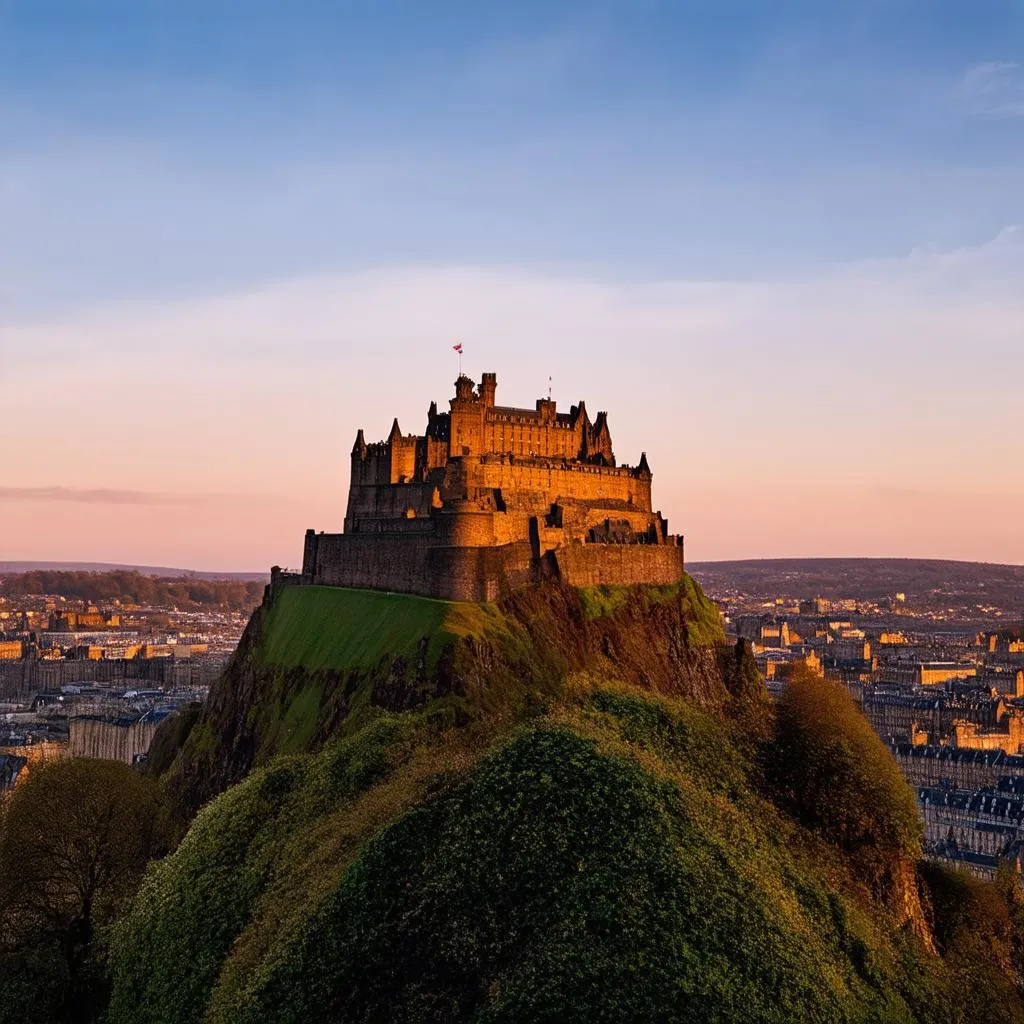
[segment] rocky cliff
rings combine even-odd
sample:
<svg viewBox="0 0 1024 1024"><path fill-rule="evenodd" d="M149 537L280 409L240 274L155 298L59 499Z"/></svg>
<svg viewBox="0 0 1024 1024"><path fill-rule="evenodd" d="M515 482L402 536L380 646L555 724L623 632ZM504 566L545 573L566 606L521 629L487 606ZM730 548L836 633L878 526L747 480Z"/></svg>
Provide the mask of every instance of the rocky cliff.
<svg viewBox="0 0 1024 1024"><path fill-rule="evenodd" d="M530 701L560 693L569 677L584 671L723 710L739 699L747 704L763 695L753 666L726 649L717 610L689 579L677 586L580 590L555 583L519 591L497 605L441 602L403 595L319 587L292 587L270 592L252 616L231 664L213 688L207 705L172 766L171 786L190 812L277 754L314 751L330 739L350 734L381 712L429 708L432 716L455 725L517 716ZM154 767L161 772L169 766L163 759Z"/></svg>

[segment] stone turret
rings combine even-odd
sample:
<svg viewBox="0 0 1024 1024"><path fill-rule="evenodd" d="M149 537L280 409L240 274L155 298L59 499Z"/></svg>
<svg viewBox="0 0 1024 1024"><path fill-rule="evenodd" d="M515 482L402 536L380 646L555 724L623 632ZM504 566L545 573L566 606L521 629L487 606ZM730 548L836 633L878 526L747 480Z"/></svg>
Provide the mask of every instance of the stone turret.
<svg viewBox="0 0 1024 1024"><path fill-rule="evenodd" d="M486 372L482 374L481 383L479 389L479 396L485 407L486 408L493 408L495 404L496 386L496 374L492 372Z"/></svg>
<svg viewBox="0 0 1024 1024"><path fill-rule="evenodd" d="M363 429L358 429L356 439L351 453L353 457L357 457L365 460L367 452L367 445L365 441L364 433Z"/></svg>

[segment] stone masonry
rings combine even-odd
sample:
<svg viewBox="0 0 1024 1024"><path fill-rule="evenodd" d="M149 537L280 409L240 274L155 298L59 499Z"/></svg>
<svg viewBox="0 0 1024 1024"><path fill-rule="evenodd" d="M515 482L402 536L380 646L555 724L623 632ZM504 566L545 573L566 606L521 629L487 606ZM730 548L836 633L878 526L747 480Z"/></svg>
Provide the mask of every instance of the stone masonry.
<svg viewBox="0 0 1024 1024"><path fill-rule="evenodd" d="M553 400L540 398L532 410L495 405L496 374L485 372L478 387L465 375L458 378L448 413L430 403L424 435L403 435L396 419L386 441L368 444L361 429L352 448L350 489L343 533L306 532L301 583L400 591L451 600L493 600L504 590L554 576L576 586L604 584L670 584L683 578L683 538L669 534L666 519L652 509L652 475L644 454L635 467L616 465L606 412L591 420L583 402L559 413Z"/></svg>

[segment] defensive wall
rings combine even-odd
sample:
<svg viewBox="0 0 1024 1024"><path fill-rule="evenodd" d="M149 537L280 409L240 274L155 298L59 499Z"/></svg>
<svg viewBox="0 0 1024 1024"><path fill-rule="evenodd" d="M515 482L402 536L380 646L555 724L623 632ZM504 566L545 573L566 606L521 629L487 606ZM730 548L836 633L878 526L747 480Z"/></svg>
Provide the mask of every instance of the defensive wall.
<svg viewBox="0 0 1024 1024"><path fill-rule="evenodd" d="M652 475L644 454L635 467L616 464L605 412L592 423L582 402L561 414L551 398L537 400L536 409L518 409L495 405L496 374L486 373L478 386L460 375L449 413L440 413L432 402L424 435L402 434L396 418L387 440L368 444L360 429L351 453L350 489L342 534L306 531L302 572L297 581L275 571L275 585L296 582L404 592L452 600L492 601L505 589L555 576L575 586L675 583L684 575L683 538L669 535L667 522L652 506Z"/></svg>
<svg viewBox="0 0 1024 1024"><path fill-rule="evenodd" d="M599 545L569 544L553 552L557 575L573 586L582 587L605 585L666 585L678 582L684 574L684 550L682 545Z"/></svg>
<svg viewBox="0 0 1024 1024"><path fill-rule="evenodd" d="M461 601L493 601L499 596L503 580L510 586L525 584L531 580L531 547L525 542L499 546L487 545L461 547L437 544L433 535L319 534L308 531L306 538L305 582L328 585L409 593Z"/></svg>
<svg viewBox="0 0 1024 1024"><path fill-rule="evenodd" d="M505 587L512 588L555 576L576 587L607 585L666 585L678 582L684 574L684 545L658 545L570 544L536 557L529 543L518 542L497 546L457 546L436 544L431 536L407 536L320 534L307 532L307 564L311 571L304 582L409 593L461 601L494 601Z"/></svg>

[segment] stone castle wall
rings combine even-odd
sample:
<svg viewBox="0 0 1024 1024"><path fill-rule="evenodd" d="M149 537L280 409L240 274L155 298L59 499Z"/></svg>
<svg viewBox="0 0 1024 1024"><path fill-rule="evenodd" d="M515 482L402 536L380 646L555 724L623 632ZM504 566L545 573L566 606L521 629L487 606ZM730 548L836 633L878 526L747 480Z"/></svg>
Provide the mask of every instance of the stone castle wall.
<svg viewBox="0 0 1024 1024"><path fill-rule="evenodd" d="M497 598L502 585L520 585L530 581L532 569L532 551L527 541L500 546L459 547L439 544L431 537L328 534L307 535L307 553L311 560L303 570L307 583L418 594L447 600L489 601Z"/></svg>
<svg viewBox="0 0 1024 1024"><path fill-rule="evenodd" d="M396 418L386 441L367 444L361 429L351 450L352 474L343 534L307 533L301 580L308 583L396 591L457 600L492 600L500 590L558 574L577 586L675 583L684 576L681 539L668 536L667 523L652 507L652 475L644 454L635 468L616 465L605 412L591 422L583 402L560 414L551 398L537 400L536 409L518 409L495 405L496 374L486 372L478 386L461 374L447 414L431 402L424 435L402 434Z"/></svg>
<svg viewBox="0 0 1024 1024"><path fill-rule="evenodd" d="M627 469L584 464L577 464L564 468L537 460L512 460L502 456L480 458L479 464L468 468L467 478L474 485L481 488L501 490L509 508L543 514L554 500L565 499L621 503L649 513L651 509L651 480L634 476Z"/></svg>
<svg viewBox="0 0 1024 1024"><path fill-rule="evenodd" d="M684 574L684 549L682 545L640 545L570 544L557 549L553 554L559 576L572 586L581 587L608 585L666 585L677 583Z"/></svg>
<svg viewBox="0 0 1024 1024"><path fill-rule="evenodd" d="M417 593L424 593L429 575L429 556L434 544L434 536L366 534L313 534L312 560L304 563L303 574L316 584ZM310 537L307 533L307 558L309 557Z"/></svg>
<svg viewBox="0 0 1024 1024"><path fill-rule="evenodd" d="M349 529L355 522L368 517L391 518L399 519L407 517L410 508L416 518L428 517L436 501L437 489L435 485L425 483L411 484L397 487L387 483L382 484L374 482L358 483L354 478L350 486L349 500L346 515L346 525Z"/></svg>
<svg viewBox="0 0 1024 1024"><path fill-rule="evenodd" d="M627 585L666 585L678 582L684 574L684 549L682 544L652 545L572 544L559 547L543 558L535 557L532 545L523 541L497 546L459 546L438 544L430 537L371 535L313 534L312 559L307 568L306 581L317 584L418 594L447 600L494 601L504 587L514 588L550 575L559 576L572 586Z"/></svg>
<svg viewBox="0 0 1024 1024"><path fill-rule="evenodd" d="M628 521L640 533L652 524L650 476L636 476L627 469L576 464L564 468L540 461L510 460L502 456L454 461L443 481L397 485L352 483L345 523L346 532L377 530L415 532L426 528L420 524L438 513L443 495L449 508L498 511L497 500L507 519L495 518L493 538L468 543L500 543L527 538L529 516L546 517L555 502L563 508L565 527L584 533L586 529L611 517ZM463 502L450 498L454 494L476 494L482 497Z"/></svg>

